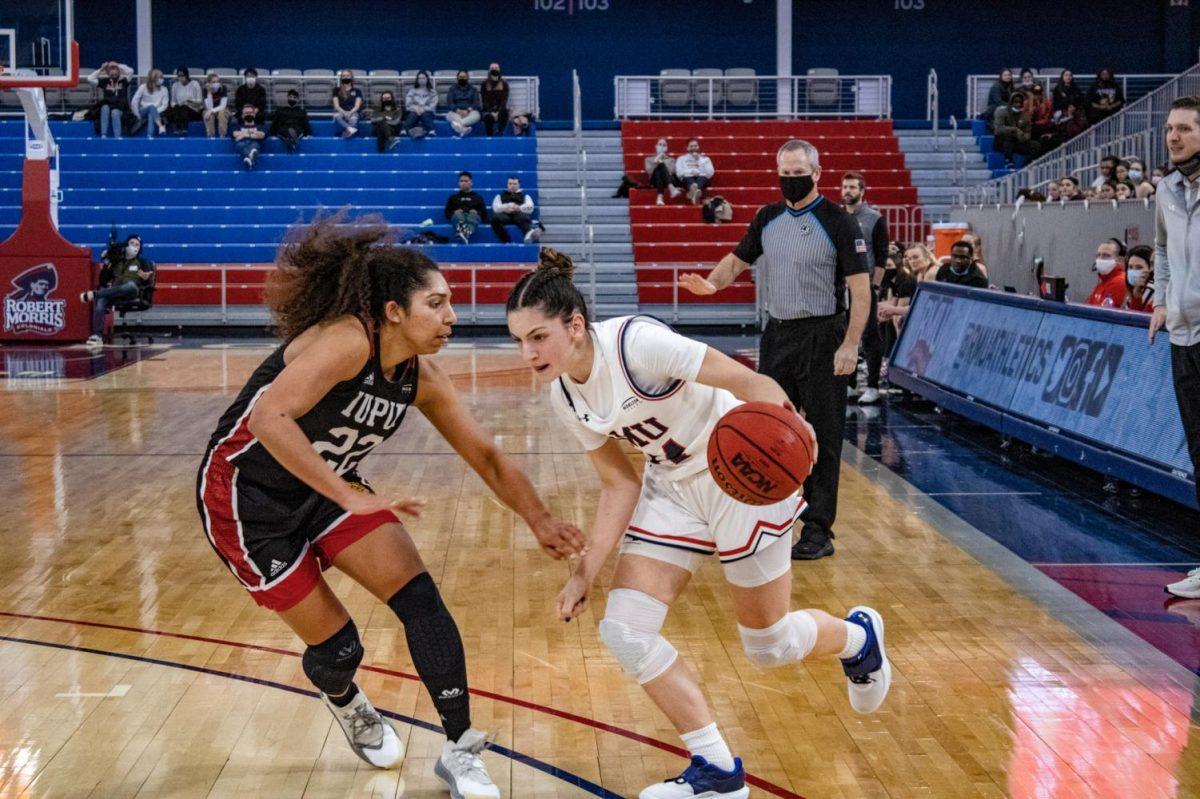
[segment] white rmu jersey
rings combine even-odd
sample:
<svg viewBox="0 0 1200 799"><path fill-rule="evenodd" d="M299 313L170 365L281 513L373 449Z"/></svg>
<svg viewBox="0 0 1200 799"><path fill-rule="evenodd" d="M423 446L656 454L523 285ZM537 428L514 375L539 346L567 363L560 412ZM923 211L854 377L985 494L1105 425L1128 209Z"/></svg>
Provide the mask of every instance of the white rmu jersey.
<svg viewBox="0 0 1200 799"><path fill-rule="evenodd" d="M590 328L596 354L588 381L579 385L565 374L551 386L551 405L588 451L601 447L610 438L624 439L642 451L646 457L646 470L654 469L658 477L676 481L707 469L707 443L718 418L741 403L729 391L695 383L708 346L677 334L664 323L647 316L614 317Z"/></svg>

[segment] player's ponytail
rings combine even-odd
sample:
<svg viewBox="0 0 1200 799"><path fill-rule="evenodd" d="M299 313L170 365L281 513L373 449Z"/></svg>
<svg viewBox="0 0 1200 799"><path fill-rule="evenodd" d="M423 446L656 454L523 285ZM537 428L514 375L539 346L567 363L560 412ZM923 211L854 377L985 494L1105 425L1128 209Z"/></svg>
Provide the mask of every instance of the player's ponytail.
<svg viewBox="0 0 1200 799"><path fill-rule="evenodd" d="M289 341L313 325L339 316L350 315L382 325L385 304L393 299L407 309L413 292L427 284L428 273L439 269L434 262L416 250L395 245L390 229L382 217L370 216L349 220L344 212L314 220L310 225L292 228L279 251L274 269L267 277L265 301L272 313L280 336Z"/></svg>
<svg viewBox="0 0 1200 799"><path fill-rule="evenodd" d="M566 324L577 312L587 321L589 317L585 300L573 282L575 266L571 258L558 250L544 247L539 251L539 266L521 278L511 291L506 304L506 312L527 308L539 309L547 316L559 318Z"/></svg>

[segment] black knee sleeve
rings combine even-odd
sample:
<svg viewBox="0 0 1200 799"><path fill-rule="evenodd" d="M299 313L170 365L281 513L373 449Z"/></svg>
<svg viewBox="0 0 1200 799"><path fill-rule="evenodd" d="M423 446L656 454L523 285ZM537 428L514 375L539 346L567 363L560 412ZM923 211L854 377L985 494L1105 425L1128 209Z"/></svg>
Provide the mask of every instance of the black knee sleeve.
<svg viewBox="0 0 1200 799"><path fill-rule="evenodd" d="M335 696L345 693L351 686L355 673L363 658L363 651L356 626L350 619L344 627L324 642L307 648L302 659L303 670L313 684L325 694Z"/></svg>
<svg viewBox="0 0 1200 799"><path fill-rule="evenodd" d="M427 572L422 572L394 594L387 603L403 624L409 651L418 674L426 687L440 716L448 738L455 741L470 727L469 699L464 650L460 634L454 620L442 601L435 583Z"/></svg>

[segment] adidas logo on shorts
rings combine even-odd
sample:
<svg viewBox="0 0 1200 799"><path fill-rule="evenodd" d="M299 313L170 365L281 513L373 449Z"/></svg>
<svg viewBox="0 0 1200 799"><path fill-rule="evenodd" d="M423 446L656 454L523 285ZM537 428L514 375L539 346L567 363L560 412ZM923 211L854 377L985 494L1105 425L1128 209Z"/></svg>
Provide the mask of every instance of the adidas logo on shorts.
<svg viewBox="0 0 1200 799"><path fill-rule="evenodd" d="M461 696L463 693L462 689L456 687L454 688L444 689L440 694L440 699L452 699Z"/></svg>
<svg viewBox="0 0 1200 799"><path fill-rule="evenodd" d="M277 575L288 566L286 563L276 559L272 559L270 566L270 576L273 577Z"/></svg>

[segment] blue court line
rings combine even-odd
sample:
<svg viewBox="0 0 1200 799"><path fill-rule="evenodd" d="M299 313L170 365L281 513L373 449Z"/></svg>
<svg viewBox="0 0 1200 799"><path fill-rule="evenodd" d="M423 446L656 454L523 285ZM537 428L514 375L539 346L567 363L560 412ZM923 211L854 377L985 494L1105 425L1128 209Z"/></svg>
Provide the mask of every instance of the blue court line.
<svg viewBox="0 0 1200 799"><path fill-rule="evenodd" d="M85 647L0 635L0 641L9 642L118 658L231 679L272 688L312 698L319 698L316 692L272 681L224 671L154 658ZM527 755L497 744L491 744L487 749L512 760L545 773L602 799L622 799L622 797L584 778ZM444 729L428 722L391 711L377 708L381 715L444 736Z"/></svg>

